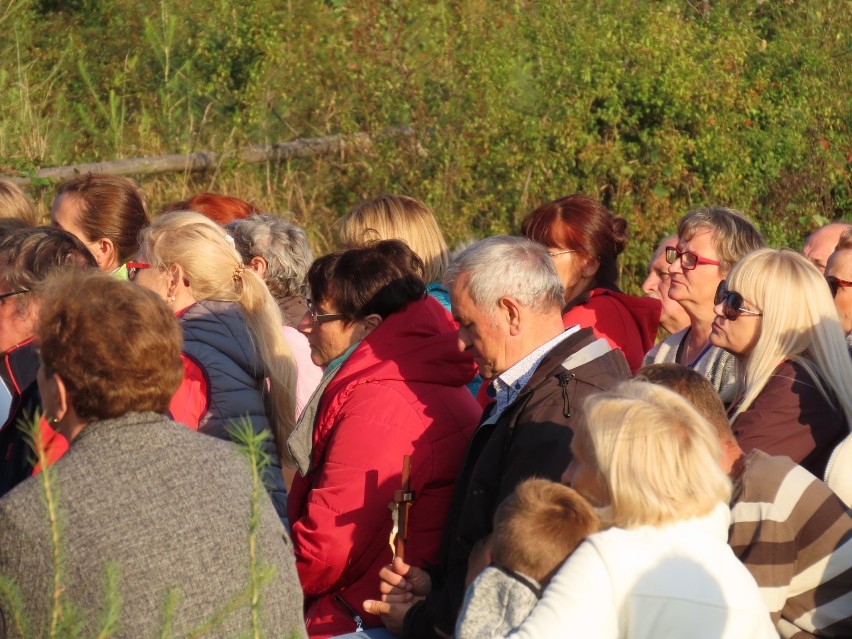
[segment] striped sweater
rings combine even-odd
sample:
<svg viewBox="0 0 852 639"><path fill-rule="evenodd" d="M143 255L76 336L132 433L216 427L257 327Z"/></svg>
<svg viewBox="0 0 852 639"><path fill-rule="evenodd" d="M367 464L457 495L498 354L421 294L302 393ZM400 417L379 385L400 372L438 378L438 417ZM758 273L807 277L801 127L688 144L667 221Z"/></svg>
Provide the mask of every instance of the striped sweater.
<svg viewBox="0 0 852 639"><path fill-rule="evenodd" d="M759 451L752 451L738 462L734 469L731 525L729 531L729 542L735 554L753 574L780 634L783 638L834 637L852 637L852 517L843 504L825 484L786 457L773 457Z"/></svg>

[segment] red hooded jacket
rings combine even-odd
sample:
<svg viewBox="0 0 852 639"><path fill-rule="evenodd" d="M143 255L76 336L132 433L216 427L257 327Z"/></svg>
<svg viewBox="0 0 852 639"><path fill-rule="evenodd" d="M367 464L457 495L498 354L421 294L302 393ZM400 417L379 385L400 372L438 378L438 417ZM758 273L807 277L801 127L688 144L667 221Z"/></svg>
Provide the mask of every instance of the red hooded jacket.
<svg viewBox="0 0 852 639"><path fill-rule="evenodd" d="M660 301L649 297L639 297L604 288L595 288L571 301L569 307L563 311L563 324L567 327L578 324L582 327L591 328L597 336L606 339L612 347L621 349L633 374L641 367L645 353L653 347L658 330L662 307Z"/></svg>
<svg viewBox="0 0 852 639"><path fill-rule="evenodd" d="M465 386L474 376L474 365L469 355L459 352L457 330L445 309L429 296L390 315L358 345L323 392L314 424L310 471L303 477L297 473L290 494L288 507L298 571L305 595L307 628L310 637L325 637L355 631L354 613L362 617L366 627L382 625L380 620L363 612L362 601L379 597L379 570L393 558L389 540L392 523L388 504L400 487L403 455L412 456L410 487L416 494L410 513L405 562L421 567L436 562L446 513L466 447L482 411Z"/></svg>

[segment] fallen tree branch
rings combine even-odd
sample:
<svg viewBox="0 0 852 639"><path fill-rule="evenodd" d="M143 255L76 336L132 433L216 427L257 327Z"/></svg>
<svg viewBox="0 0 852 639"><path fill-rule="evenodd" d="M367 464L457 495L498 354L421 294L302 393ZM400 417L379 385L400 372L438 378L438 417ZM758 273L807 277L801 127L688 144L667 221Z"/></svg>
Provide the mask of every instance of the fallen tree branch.
<svg viewBox="0 0 852 639"><path fill-rule="evenodd" d="M174 172L197 172L211 170L222 160L232 158L245 163L279 162L296 158L305 158L334 153L348 149L369 147L375 139L409 137L416 133L411 126L401 126L375 134L362 133L298 139L293 141L268 145L254 145L234 153L218 154L206 151L191 153L126 159L39 169L29 176L0 176L4 179L19 185L28 185L36 181L57 184L67 181L78 175L90 172L113 175L150 175Z"/></svg>

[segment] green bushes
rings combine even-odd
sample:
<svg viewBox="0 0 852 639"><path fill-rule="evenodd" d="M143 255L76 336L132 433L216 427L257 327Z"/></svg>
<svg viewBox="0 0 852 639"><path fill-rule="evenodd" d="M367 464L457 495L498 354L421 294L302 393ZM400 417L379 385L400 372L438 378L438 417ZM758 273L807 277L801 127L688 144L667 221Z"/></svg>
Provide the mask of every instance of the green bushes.
<svg viewBox="0 0 852 639"><path fill-rule="evenodd" d="M778 0L691 2L588 0L492 2L477 0L450 2L163 0L157 5L119 0L89 0L71 3L14 2L0 26L7 35L0 47L0 166L3 170L200 149L223 150L243 145L412 124L422 133L416 143L384 141L368 152L264 167L224 166L209 176L160 178L144 183L156 204L205 188L226 190L276 211L292 210L322 252L335 242L328 224L358 200L384 190L408 193L432 204L451 241L498 232L516 232L522 216L540 202L577 190L596 195L630 222L634 238L623 261L627 286L641 279L650 246L687 210L710 202L741 208L756 219L771 243L798 246L805 232L825 219L852 214L850 77L852 14L849 0L801 3Z"/></svg>

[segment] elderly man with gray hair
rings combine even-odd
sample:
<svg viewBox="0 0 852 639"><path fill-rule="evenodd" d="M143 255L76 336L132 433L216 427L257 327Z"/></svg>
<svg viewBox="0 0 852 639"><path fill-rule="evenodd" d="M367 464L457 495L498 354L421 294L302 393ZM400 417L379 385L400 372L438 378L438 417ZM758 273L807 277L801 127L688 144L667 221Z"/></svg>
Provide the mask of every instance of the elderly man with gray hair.
<svg viewBox="0 0 852 639"><path fill-rule="evenodd" d="M283 334L295 357L298 371L296 395L297 413L301 413L322 377L322 370L311 361L310 348L305 337L296 328L307 311L305 297L307 288L306 276L313 259L306 235L302 228L275 216L262 214L231 222L226 228L235 241L235 247L240 254L246 266L256 271L266 283L267 287L279 306L284 321Z"/></svg>
<svg viewBox="0 0 852 639"><path fill-rule="evenodd" d="M492 370L494 402L486 410L470 444L457 483L446 522L439 564L428 572L408 565L398 558L380 572L382 600L364 602L365 610L382 616L387 628L404 637L451 636L464 594L468 565L477 570L483 543L491 533L495 508L525 479L535 476L558 481L571 459L572 425L582 418L582 400L591 393L610 388L631 374L621 351L613 350L605 340L596 338L590 329L564 328L561 320L562 286L554 266L544 247L525 238L496 236L475 243L454 258L443 281L450 292L453 316L459 326L459 348L470 352L482 370Z"/></svg>

